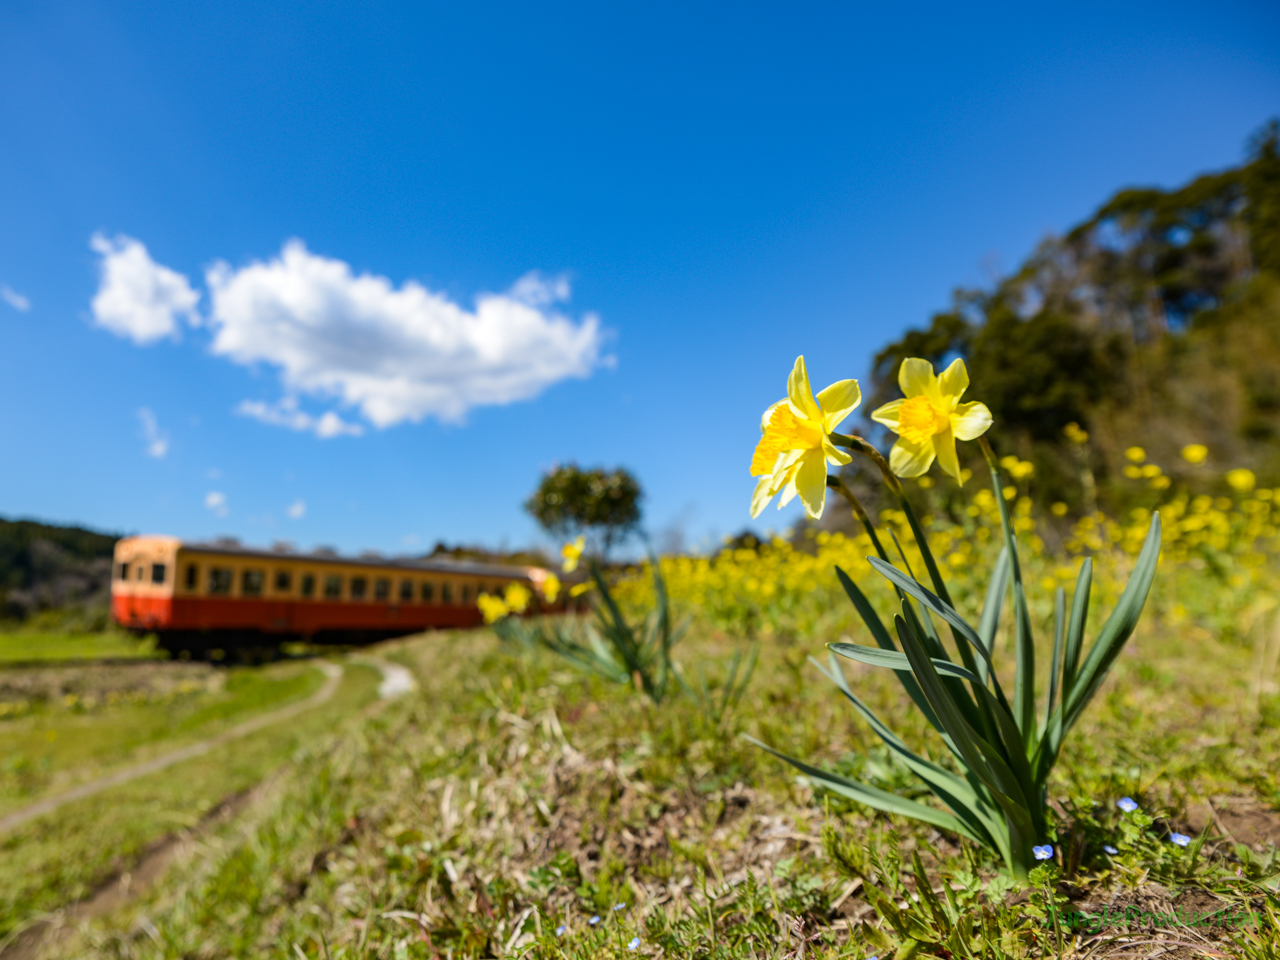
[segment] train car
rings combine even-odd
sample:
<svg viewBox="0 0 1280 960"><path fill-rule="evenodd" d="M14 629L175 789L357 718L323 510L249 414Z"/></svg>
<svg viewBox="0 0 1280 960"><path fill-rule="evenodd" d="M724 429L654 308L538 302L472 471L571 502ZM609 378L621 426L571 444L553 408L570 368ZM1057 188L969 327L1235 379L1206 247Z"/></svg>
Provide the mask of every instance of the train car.
<svg viewBox="0 0 1280 960"><path fill-rule="evenodd" d="M510 583L522 583L534 593L535 607L548 573L541 569L445 559L343 558L327 550L310 553L246 548L236 542L190 543L165 535L122 538L115 546L112 586L112 619L130 631L155 633L166 648L194 652L252 646L273 646L296 640L317 643L365 643L429 629L474 627L483 623L477 600L482 593L502 594Z"/></svg>

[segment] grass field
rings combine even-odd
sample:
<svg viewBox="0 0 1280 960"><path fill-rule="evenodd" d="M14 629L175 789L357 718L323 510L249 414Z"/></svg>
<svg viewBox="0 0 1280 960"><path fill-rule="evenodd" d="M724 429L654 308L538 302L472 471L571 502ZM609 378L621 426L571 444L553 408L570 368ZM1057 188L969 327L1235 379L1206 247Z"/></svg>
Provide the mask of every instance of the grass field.
<svg viewBox="0 0 1280 960"><path fill-rule="evenodd" d="M275 664L265 668L218 669L203 663L148 663L62 666L0 671L0 721L5 736L0 751L0 815L103 774L122 764L145 760L159 752L213 736L237 721L310 695L319 688L324 675L304 662Z"/></svg>
<svg viewBox="0 0 1280 960"><path fill-rule="evenodd" d="M61 955L117 957L373 957L530 956L558 958L658 955L675 957L900 956L1146 956L1117 941L1149 935L1136 919L1097 932L1052 929L1044 893L1003 879L989 854L921 824L879 814L836 797L817 795L788 768L742 738L743 733L885 787L910 791L910 782L806 659L820 643L769 644L740 710L715 725L685 697L656 707L625 688L579 674L548 654L517 654L483 633L415 639L392 654L416 672L423 688L335 738L307 742L271 797L173 870L166 885L64 945ZM1280 934L1276 895L1248 882L1267 873L1257 861L1280 839L1280 699L1250 697L1251 650L1196 630L1144 623L1065 755L1051 789L1061 817L1059 843L1074 842L1080 861L1059 891L1064 910L1139 906L1149 912L1250 907L1255 919L1183 927L1176 936L1224 956L1273 957ZM925 727L886 672L854 667L849 682L913 746L926 746ZM721 661L732 644L701 630L680 648L681 659ZM1144 834L1115 807L1119 797L1132 796L1155 821ZM1163 839L1172 829L1210 838L1183 850ZM968 954L952 940L962 929L981 946ZM935 907L925 887L952 894Z"/></svg>
<svg viewBox="0 0 1280 960"><path fill-rule="evenodd" d="M224 797L249 789L310 745L322 740L354 712L375 699L379 672L366 666L349 665L337 691L327 703L280 724L237 739L205 755L64 806L0 836L0 939L25 921L88 895L109 877L128 868L158 837L193 825ZM111 705L104 700L80 713L65 704L41 706L22 717L0 722L0 731L27 746L43 778L35 789L10 791L4 796L9 809L118 765L216 734L238 721L307 696L319 687L323 675L303 663L291 663L226 671L180 664L144 664L134 668L154 672L171 668L216 676L215 682L178 681L196 687ZM25 670L0 673L1 682Z"/></svg>
<svg viewBox="0 0 1280 960"><path fill-rule="evenodd" d="M16 630L12 631L0 631L0 665L21 662L52 662L69 660L136 659L159 659L164 657L163 651L157 651L153 638L140 639L116 629L92 633L69 633Z"/></svg>

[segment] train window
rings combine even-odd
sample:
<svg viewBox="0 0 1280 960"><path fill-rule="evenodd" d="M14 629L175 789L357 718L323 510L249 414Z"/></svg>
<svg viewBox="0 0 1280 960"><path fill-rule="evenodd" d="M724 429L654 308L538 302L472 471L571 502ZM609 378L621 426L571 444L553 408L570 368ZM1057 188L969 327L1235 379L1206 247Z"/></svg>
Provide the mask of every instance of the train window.
<svg viewBox="0 0 1280 960"><path fill-rule="evenodd" d="M327 599L340 599L342 592L342 576L331 575L326 577L324 583L324 597Z"/></svg>
<svg viewBox="0 0 1280 960"><path fill-rule="evenodd" d="M300 592L303 597L308 598L314 596L315 590L315 576L310 573L304 573L300 580Z"/></svg>
<svg viewBox="0 0 1280 960"><path fill-rule="evenodd" d="M470 587L467 585L463 585L461 593L461 600L464 605L470 601Z"/></svg>
<svg viewBox="0 0 1280 960"><path fill-rule="evenodd" d="M124 562L119 565L119 579L123 581L127 581L129 576L130 569L130 565L128 562Z"/></svg>
<svg viewBox="0 0 1280 960"><path fill-rule="evenodd" d="M451 604L453 600L452 584L446 582L442 585L441 594L441 601L445 604Z"/></svg>
<svg viewBox="0 0 1280 960"><path fill-rule="evenodd" d="M233 571L228 568L210 568L207 592L212 595L230 595L233 581Z"/></svg>
<svg viewBox="0 0 1280 960"><path fill-rule="evenodd" d="M385 578L377 578L374 583L374 596L376 600L388 600L390 597L390 580Z"/></svg>
<svg viewBox="0 0 1280 960"><path fill-rule="evenodd" d="M421 585L420 595L423 603L429 603L433 601L434 593L433 584L429 582L423 582Z"/></svg>
<svg viewBox="0 0 1280 960"><path fill-rule="evenodd" d="M137 567L135 579L140 582L144 579L145 571L145 564L139 563Z"/></svg>
<svg viewBox="0 0 1280 960"><path fill-rule="evenodd" d="M353 577L350 584L350 593L351 599L356 600L364 599L367 591L367 579L363 577Z"/></svg>
<svg viewBox="0 0 1280 960"><path fill-rule="evenodd" d="M402 580L400 584L399 593L399 598L401 602L412 602L414 595L414 586L412 581L406 580Z"/></svg>
<svg viewBox="0 0 1280 960"><path fill-rule="evenodd" d="M151 582L154 584L163 584L166 579L166 564L151 564Z"/></svg>
<svg viewBox="0 0 1280 960"><path fill-rule="evenodd" d="M247 596L258 596L262 594L265 579L263 571L259 570L249 569L242 572L241 591L242 595Z"/></svg>
<svg viewBox="0 0 1280 960"><path fill-rule="evenodd" d="M198 582L198 575L199 569L196 564L188 564L186 568L185 579L185 588L190 591L196 590Z"/></svg>
<svg viewBox="0 0 1280 960"><path fill-rule="evenodd" d="M278 593L287 593L291 591L292 587L292 580L291 573L286 570L279 570L275 572L274 585L274 590Z"/></svg>

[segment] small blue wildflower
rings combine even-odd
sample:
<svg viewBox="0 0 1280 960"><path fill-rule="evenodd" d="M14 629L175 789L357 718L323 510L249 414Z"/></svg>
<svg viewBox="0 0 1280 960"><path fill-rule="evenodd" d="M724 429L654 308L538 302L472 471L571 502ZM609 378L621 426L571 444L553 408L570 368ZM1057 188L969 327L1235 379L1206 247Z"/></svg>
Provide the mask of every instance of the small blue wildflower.
<svg viewBox="0 0 1280 960"><path fill-rule="evenodd" d="M1033 846L1033 854L1037 860L1049 860L1053 855L1053 846L1047 844L1042 846Z"/></svg>
<svg viewBox="0 0 1280 960"><path fill-rule="evenodd" d="M597 915L591 917L588 921L590 925L594 926L600 922L600 917Z"/></svg>
<svg viewBox="0 0 1280 960"><path fill-rule="evenodd" d="M628 949L635 951L639 947L641 940L637 937L631 940L628 945Z"/></svg>
<svg viewBox="0 0 1280 960"><path fill-rule="evenodd" d="M1132 812L1138 809L1138 804L1130 797L1121 797L1117 804L1117 805L1123 812Z"/></svg>
<svg viewBox="0 0 1280 960"><path fill-rule="evenodd" d="M1115 855L1119 852L1114 846L1108 845L1104 845L1104 851L1109 855Z"/></svg>
<svg viewBox="0 0 1280 960"><path fill-rule="evenodd" d="M1170 838L1171 842L1180 847L1185 847L1189 845L1191 838L1187 835L1179 833L1171 833Z"/></svg>
<svg viewBox="0 0 1280 960"><path fill-rule="evenodd" d="M562 936L567 929L566 925L562 924L557 927L555 931L557 936Z"/></svg>
<svg viewBox="0 0 1280 960"><path fill-rule="evenodd" d="M613 908L615 912L625 909L626 905L624 902L620 902L615 904Z"/></svg>

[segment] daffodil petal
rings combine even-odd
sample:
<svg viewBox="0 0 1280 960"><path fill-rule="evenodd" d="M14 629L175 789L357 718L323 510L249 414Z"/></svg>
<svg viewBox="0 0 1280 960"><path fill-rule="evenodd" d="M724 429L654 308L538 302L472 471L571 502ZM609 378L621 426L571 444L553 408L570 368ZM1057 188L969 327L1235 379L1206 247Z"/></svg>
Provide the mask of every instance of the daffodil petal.
<svg viewBox="0 0 1280 960"><path fill-rule="evenodd" d="M900 437L891 450L890 457L890 467L896 476L910 478L920 476L927 472L936 457L932 440L916 443Z"/></svg>
<svg viewBox="0 0 1280 960"><path fill-rule="evenodd" d="M779 511L788 504L797 496L797 490L794 471L781 492L778 505Z"/></svg>
<svg viewBox="0 0 1280 960"><path fill-rule="evenodd" d="M973 440L985 433L992 424L992 416L986 405L980 402L975 401L969 403L959 404L951 416L951 429L957 439L966 441Z"/></svg>
<svg viewBox="0 0 1280 960"><path fill-rule="evenodd" d="M807 513L810 518L816 519L821 516L825 502L827 469L825 460L820 451L811 451L800 462L795 478L795 486Z"/></svg>
<svg viewBox="0 0 1280 960"><path fill-rule="evenodd" d="M798 357L788 380L788 401L794 413L798 417L810 420L816 424L821 423L821 412L814 399L803 355Z"/></svg>
<svg viewBox="0 0 1280 960"><path fill-rule="evenodd" d="M903 360L899 372L899 385L906 398L924 395L933 398L938 394L938 381L933 371L932 364L922 358L908 358Z"/></svg>
<svg viewBox="0 0 1280 960"><path fill-rule="evenodd" d="M760 478L753 492L751 504L751 519L757 518L766 506L776 491L770 489L773 479L773 475L767 475Z"/></svg>
<svg viewBox="0 0 1280 960"><path fill-rule="evenodd" d="M939 433L934 435L931 441L940 467L948 475L960 482L960 469L956 452L955 439L952 430L949 428Z"/></svg>
<svg viewBox="0 0 1280 960"><path fill-rule="evenodd" d="M857 379L847 379L831 384L817 395L817 400L822 412L822 425L824 433L831 433L861 402L861 392Z"/></svg>
<svg viewBox="0 0 1280 960"><path fill-rule="evenodd" d="M829 462L838 465L845 465L852 462L852 456L845 450L834 445L828 440L824 439L822 448L822 452Z"/></svg>
<svg viewBox="0 0 1280 960"><path fill-rule="evenodd" d="M899 411L904 402L904 399L897 399L883 405L875 410L871 416L872 420L882 424L897 433L899 425Z"/></svg>
<svg viewBox="0 0 1280 960"><path fill-rule="evenodd" d="M957 357L938 378L939 390L943 397L957 399L965 392L969 385L969 378L964 360Z"/></svg>
<svg viewBox="0 0 1280 960"><path fill-rule="evenodd" d="M770 419L777 408L787 402L785 398L769 406L764 412L761 419L761 430L762 434L766 432Z"/></svg>

